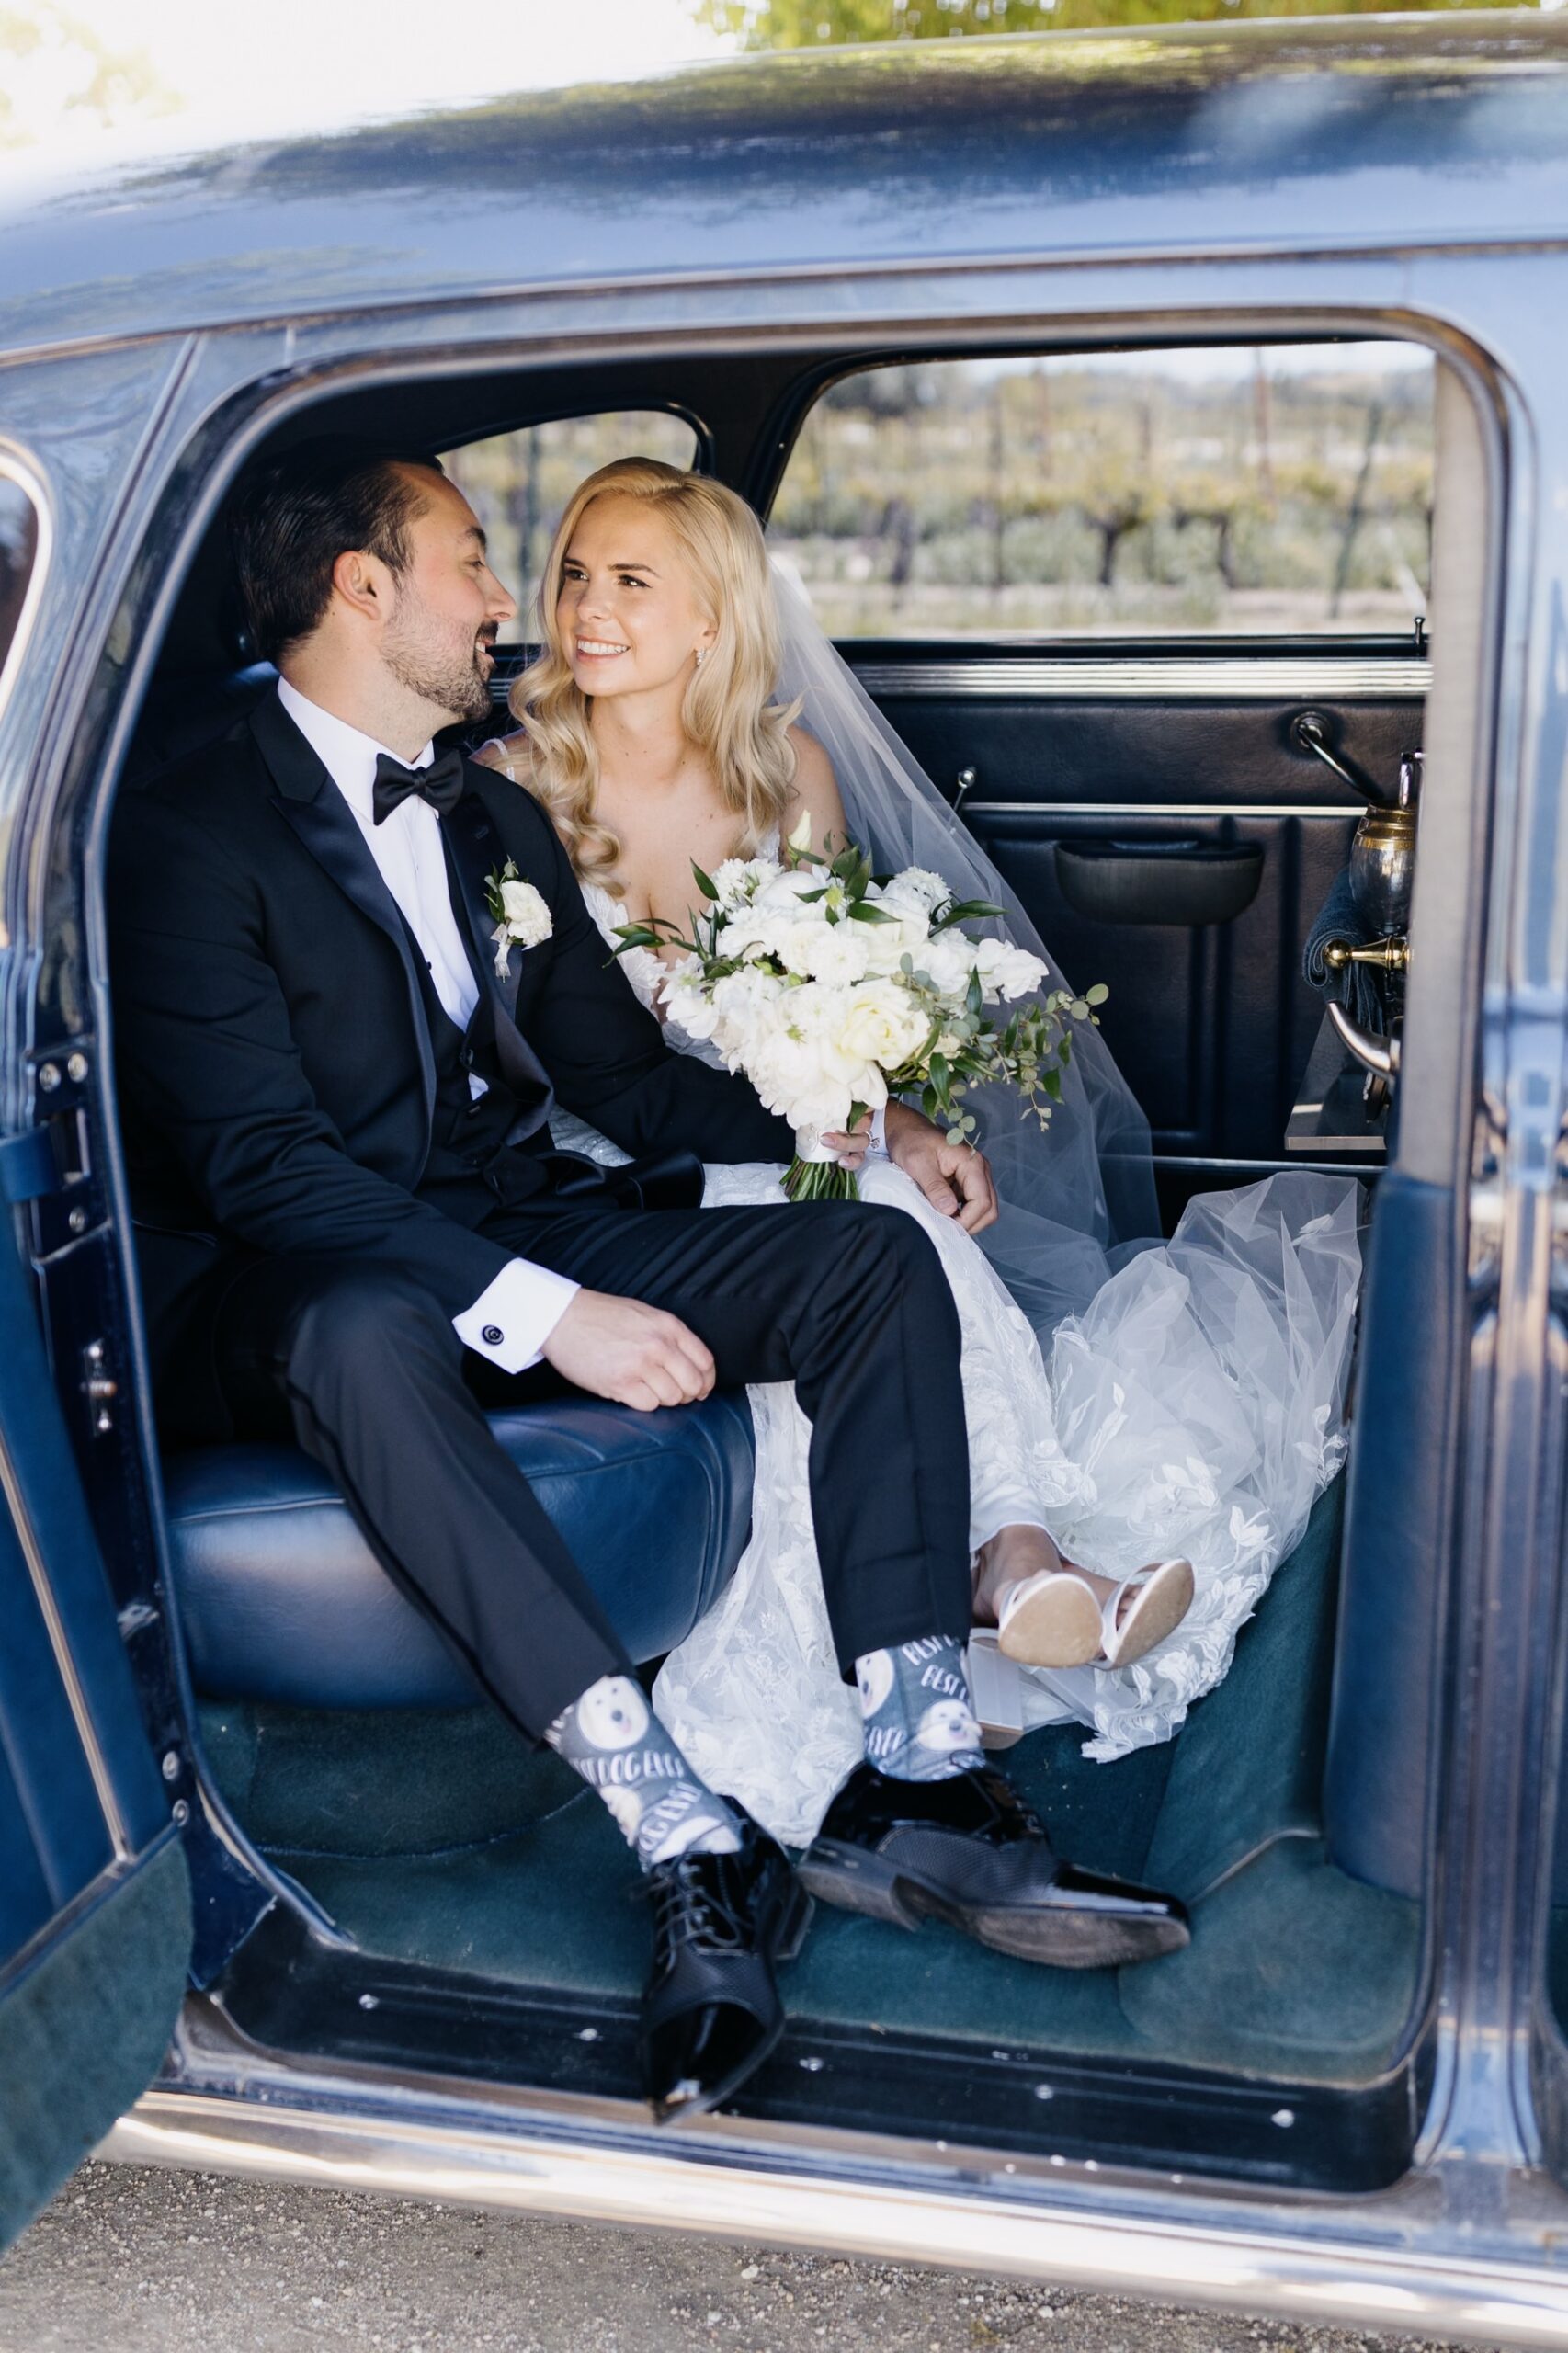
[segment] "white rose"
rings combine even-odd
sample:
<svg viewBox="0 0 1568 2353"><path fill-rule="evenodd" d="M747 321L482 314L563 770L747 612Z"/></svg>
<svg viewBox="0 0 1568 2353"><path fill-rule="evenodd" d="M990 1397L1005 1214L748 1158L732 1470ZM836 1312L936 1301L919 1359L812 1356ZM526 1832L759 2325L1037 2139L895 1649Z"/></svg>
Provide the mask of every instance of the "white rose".
<svg viewBox="0 0 1568 2353"><path fill-rule="evenodd" d="M509 936L527 947L536 946L551 936L553 926L550 908L539 892L531 883L518 880L506 880L500 885L503 917Z"/></svg>
<svg viewBox="0 0 1568 2353"><path fill-rule="evenodd" d="M760 885L756 897L756 905L788 915L797 911L799 902L809 894L824 889L824 878L816 869L807 868L795 870L771 870L767 879Z"/></svg>
<svg viewBox="0 0 1568 2353"><path fill-rule="evenodd" d="M852 992L836 1040L840 1052L887 1071L897 1068L924 1044L929 1026L921 1010L904 991L882 983L869 983Z"/></svg>

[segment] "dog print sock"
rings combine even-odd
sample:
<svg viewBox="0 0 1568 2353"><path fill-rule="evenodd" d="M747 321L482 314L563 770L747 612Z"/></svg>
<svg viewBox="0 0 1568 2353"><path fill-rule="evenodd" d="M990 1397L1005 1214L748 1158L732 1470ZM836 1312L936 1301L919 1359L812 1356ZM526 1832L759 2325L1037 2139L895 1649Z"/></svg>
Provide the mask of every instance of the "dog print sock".
<svg viewBox="0 0 1568 2353"><path fill-rule="evenodd" d="M740 1848L739 1826L730 1807L701 1782L631 1677L611 1675L597 1679L547 1730L545 1739L603 1800L646 1871L687 1851L733 1852Z"/></svg>
<svg viewBox="0 0 1568 2353"><path fill-rule="evenodd" d="M946 1779L983 1763L980 1728L973 1712L962 1643L951 1637L934 1635L858 1656L856 1669L862 1711L865 1756L884 1774L918 1782Z"/></svg>

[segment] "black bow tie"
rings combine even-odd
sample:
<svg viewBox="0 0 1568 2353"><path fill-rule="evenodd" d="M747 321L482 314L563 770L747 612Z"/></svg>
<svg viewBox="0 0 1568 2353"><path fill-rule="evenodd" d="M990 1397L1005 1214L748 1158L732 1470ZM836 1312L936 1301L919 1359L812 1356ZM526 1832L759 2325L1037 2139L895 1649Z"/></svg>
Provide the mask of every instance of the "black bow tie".
<svg viewBox="0 0 1568 2353"><path fill-rule="evenodd" d="M373 823L379 825L411 795L425 799L441 816L452 811L461 795L464 758L458 749L449 749L422 769L410 769L386 753L378 754L372 800Z"/></svg>

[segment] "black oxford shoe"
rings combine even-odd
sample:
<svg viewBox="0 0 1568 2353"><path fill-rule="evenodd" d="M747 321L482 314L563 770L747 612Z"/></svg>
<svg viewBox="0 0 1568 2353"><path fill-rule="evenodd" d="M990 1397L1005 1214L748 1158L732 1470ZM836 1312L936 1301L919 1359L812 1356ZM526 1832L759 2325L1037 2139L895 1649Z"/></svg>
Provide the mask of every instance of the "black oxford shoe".
<svg viewBox="0 0 1568 2353"><path fill-rule="evenodd" d="M1072 1969L1122 1965L1176 1950L1190 1942L1187 1913L1175 1898L1059 1862L1038 1820L1002 1775L990 1767L971 1768L940 1781L915 1782L886 1776L865 1761L840 1789L798 1871L801 1885L826 1903L915 1928L927 1916L943 1919L991 1948L1025 1960Z"/></svg>
<svg viewBox="0 0 1568 2353"><path fill-rule="evenodd" d="M731 1800L740 1824L743 1845L736 1854L686 1853L649 1871L644 1884L654 1907L654 1950L642 2005L640 2040L646 2093L658 2122L707 2110L730 2098L770 2053L783 2031L784 2017L774 1976L774 1965L796 1956L814 1909L779 1846Z"/></svg>

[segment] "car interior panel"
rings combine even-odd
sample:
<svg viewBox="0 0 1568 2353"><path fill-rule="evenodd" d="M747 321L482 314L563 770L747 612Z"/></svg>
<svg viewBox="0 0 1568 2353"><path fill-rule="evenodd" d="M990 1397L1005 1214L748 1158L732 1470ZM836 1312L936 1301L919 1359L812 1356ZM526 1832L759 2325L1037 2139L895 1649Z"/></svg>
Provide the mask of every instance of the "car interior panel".
<svg viewBox="0 0 1568 2353"><path fill-rule="evenodd" d="M1333 1483L1237 1645L1234 1667L1174 1741L1096 1766L1074 1723L1030 1734L1010 1762L1062 1849L1181 1894L1196 1924L1187 1952L1119 1973L1028 1970L928 1930L915 1966L888 1969L881 1925L824 1915L788 1982L791 2024L778 2055L746 2094L749 2113L892 2132L969 2134L1017 2151L1064 2150L1305 2184L1372 2187L1408 2162L1427 1949L1422 1726L1391 1726L1374 1695L1393 1590L1412 1644L1432 1643L1434 1530L1411 1511L1401 1574L1363 1497L1375 1483L1440 1503L1440 1392L1406 1382L1392 1359L1439 1303L1424 1276L1452 1203L1384 1178L1374 1234L1349 1494L1364 1534L1343 1546L1346 1479ZM169 1457L162 1505L210 1806L280 1900L201 1975L215 2011L257 2045L618 2097L625 2087L642 1942L631 1866L604 1813L562 1763L510 1729L374 1563L326 1480L289 1449L251 1445ZM1349 773L1381 798L1421 740L1426 675L1443 642L1388 633L1308 639L866 636L843 646L868 689L1013 884L1071 972L1113 981L1105 1032L1152 1119L1168 1221L1190 1194L1290 1165L1283 1137L1324 1011L1300 974L1305 935L1347 857L1363 801L1300 736L1305 712ZM533 1406L495 1425L648 1662L676 1642L727 1577L745 1539L750 1449L743 1400L648 1418L588 1402ZM786 352L362 388L296 415L288 433L348 429L392 447L462 449L543 420L653 409L690 425L699 460L768 505L820 359ZM239 630L220 517L191 564L122 782L127 803L172 760L215 738L271 686ZM525 614L493 680L496 727L528 646ZM1453 1334L1436 1333L1433 1366L1451 1358Z"/></svg>

